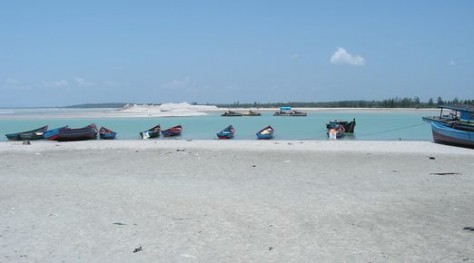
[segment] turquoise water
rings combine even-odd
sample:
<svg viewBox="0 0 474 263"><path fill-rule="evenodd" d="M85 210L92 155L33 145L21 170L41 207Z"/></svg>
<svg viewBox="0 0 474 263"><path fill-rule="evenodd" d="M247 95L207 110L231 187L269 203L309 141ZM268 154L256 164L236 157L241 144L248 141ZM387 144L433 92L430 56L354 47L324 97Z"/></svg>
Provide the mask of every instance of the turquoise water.
<svg viewBox="0 0 474 263"><path fill-rule="evenodd" d="M28 109L18 110L0 109L0 131L2 135L0 141L6 141L4 134L33 129L48 124L52 128L68 125L73 128L85 126L94 122L98 127L104 126L118 132L117 139L124 140L131 140L140 139L139 132L160 124L163 129L179 124L183 125L183 132L180 137L171 139L192 140L216 140L216 133L231 123L236 129L235 140L251 140L256 139L255 133L267 125L271 125L275 130L275 140L327 140L325 125L328 121L337 119L351 121L354 117L357 123L354 135L346 136L343 140L408 140L429 141L433 140L430 125L422 121L421 116L437 115L437 111L430 112L426 111L408 111L382 112L308 112L308 117L283 117L273 116L271 112L267 112L255 117L221 117L221 111L204 116L182 117L162 117L130 118L124 117L102 118L57 118L57 114L67 113L107 111L102 109L90 109L86 110L70 109ZM162 136L157 140L163 140Z"/></svg>

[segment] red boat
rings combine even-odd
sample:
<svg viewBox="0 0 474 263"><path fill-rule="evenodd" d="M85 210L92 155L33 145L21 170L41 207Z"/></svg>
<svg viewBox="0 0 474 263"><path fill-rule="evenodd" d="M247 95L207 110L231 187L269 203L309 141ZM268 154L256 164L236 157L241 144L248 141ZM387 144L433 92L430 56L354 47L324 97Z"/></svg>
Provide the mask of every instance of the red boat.
<svg viewBox="0 0 474 263"><path fill-rule="evenodd" d="M182 130L182 126L180 125L176 125L178 126L175 126L165 130L162 130L161 132L164 137L168 137L181 135Z"/></svg>

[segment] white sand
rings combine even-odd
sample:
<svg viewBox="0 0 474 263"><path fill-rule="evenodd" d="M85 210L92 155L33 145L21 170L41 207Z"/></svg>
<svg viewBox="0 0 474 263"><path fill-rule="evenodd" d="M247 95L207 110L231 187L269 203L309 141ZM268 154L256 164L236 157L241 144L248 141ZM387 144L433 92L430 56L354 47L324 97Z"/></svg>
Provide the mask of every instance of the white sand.
<svg viewBox="0 0 474 263"><path fill-rule="evenodd" d="M13 142L0 142L0 210L0 262L474 262L474 232L462 229L474 226L474 150L445 146L427 142L299 141L150 141L33 142L29 145ZM141 246L142 251L132 252Z"/></svg>

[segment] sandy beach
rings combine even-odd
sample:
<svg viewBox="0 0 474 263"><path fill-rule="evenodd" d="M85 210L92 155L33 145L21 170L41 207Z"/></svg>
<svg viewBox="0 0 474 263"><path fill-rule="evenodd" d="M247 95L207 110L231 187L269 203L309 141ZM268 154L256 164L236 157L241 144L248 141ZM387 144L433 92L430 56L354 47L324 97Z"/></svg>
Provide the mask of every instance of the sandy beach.
<svg viewBox="0 0 474 263"><path fill-rule="evenodd" d="M0 262L474 262L474 212L474 150L440 145L429 142L299 141L178 141L136 141L34 142L30 145L13 142L0 142L0 177L2 181L0 195Z"/></svg>

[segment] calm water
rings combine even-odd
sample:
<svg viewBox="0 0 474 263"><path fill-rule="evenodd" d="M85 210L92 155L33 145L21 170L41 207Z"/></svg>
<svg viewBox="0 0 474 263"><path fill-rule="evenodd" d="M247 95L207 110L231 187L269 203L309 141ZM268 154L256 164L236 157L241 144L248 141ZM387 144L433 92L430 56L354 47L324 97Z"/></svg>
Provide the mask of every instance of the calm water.
<svg viewBox="0 0 474 263"><path fill-rule="evenodd" d="M282 117L272 116L272 112L265 112L262 116L250 117L222 117L219 112L204 116L188 117L171 117L129 118L122 117L108 118L57 118L58 114L72 114L80 112L88 112L109 111L113 109L0 109L0 134L2 134L0 141L6 141L4 134L33 129L48 124L52 128L68 125L73 128L85 126L94 122L98 127L103 126L115 130L118 134L116 139L125 140L131 140L140 139L139 132L160 124L163 129L179 124L183 125L183 134L179 137L172 139L191 140L216 140L216 133L231 123L236 129L235 140L249 140L256 139L255 133L267 125L271 125L275 130L275 140L327 140L325 125L328 121L337 119L342 120L351 120L355 118L357 123L354 136L346 136L343 140L409 140L432 141L431 127L420 118L427 115L437 115L438 111L418 111L374 112L308 112L308 117ZM162 136L158 140L163 140Z"/></svg>

